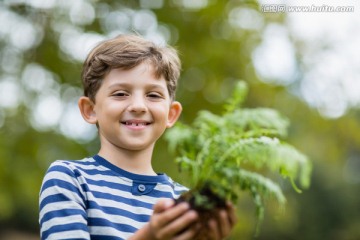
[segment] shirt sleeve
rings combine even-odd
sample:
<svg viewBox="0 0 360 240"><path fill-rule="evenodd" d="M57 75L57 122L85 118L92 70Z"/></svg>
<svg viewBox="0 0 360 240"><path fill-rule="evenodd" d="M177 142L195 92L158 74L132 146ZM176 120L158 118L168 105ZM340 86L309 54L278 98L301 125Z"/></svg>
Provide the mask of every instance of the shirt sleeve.
<svg viewBox="0 0 360 240"><path fill-rule="evenodd" d="M39 205L39 217L41 240L64 239L90 239L90 236L87 223L86 204L86 200L85 195L77 178L78 174L77 170L71 168L65 161L55 161L49 168L44 178L40 192Z"/></svg>

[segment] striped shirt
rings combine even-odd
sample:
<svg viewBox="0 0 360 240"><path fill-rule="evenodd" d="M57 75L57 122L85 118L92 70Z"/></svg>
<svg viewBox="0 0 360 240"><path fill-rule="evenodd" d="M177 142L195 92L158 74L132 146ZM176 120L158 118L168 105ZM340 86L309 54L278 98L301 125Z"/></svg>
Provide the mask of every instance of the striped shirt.
<svg viewBox="0 0 360 240"><path fill-rule="evenodd" d="M153 211L152 208L159 198L169 198L174 199L187 189L183 186L175 182L165 174L159 174L155 176L148 176L131 173L117 167L98 155L93 157L75 161L58 160L51 164L44 178L40 193L40 213L39 218L41 235L41 239L103 239L126 239L148 222Z"/></svg>

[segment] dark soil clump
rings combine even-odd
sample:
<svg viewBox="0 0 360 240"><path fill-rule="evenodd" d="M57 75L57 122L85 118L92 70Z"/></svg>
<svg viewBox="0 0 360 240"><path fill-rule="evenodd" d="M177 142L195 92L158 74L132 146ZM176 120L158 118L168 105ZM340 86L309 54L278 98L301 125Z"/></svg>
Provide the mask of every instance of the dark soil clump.
<svg viewBox="0 0 360 240"><path fill-rule="evenodd" d="M211 189L210 184L206 184L200 188L195 188L189 191L184 193L176 200L176 204L183 202L188 202L191 208L192 209L198 212L199 216L199 223L201 224L201 228L198 235L197 234L196 240L205 240L210 239L208 222L211 218L216 219L218 215L218 210L226 208L226 201L217 194Z"/></svg>

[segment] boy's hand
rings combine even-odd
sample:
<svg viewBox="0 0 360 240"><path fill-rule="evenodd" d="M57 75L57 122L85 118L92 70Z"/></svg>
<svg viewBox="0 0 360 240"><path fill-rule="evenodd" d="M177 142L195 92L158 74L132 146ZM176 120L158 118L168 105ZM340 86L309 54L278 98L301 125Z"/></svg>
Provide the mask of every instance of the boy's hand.
<svg viewBox="0 0 360 240"><path fill-rule="evenodd" d="M151 240L191 240L196 238L200 225L197 221L198 217L196 211L190 209L189 205L186 203L175 204L173 200L163 199L154 205L154 211L148 224L137 232L134 236L129 239L134 240L138 240L142 239ZM236 222L236 218L234 206L230 203L227 203L226 209L219 210L217 218L209 220L208 224L211 238L208 240L220 240L230 235L230 233Z"/></svg>
<svg viewBox="0 0 360 240"><path fill-rule="evenodd" d="M151 239L161 240L165 239L180 240L185 240L192 239L196 235L197 229L197 225L189 227L197 220L198 216L196 212L190 209L188 203L181 203L174 206L174 201L167 199L163 199L154 205L154 211L149 223L150 232L152 237Z"/></svg>
<svg viewBox="0 0 360 240"><path fill-rule="evenodd" d="M218 240L223 239L229 236L231 232L232 229L236 223L237 220L235 212L236 212L234 207L233 204L232 204L228 202L226 208L226 209L219 210L217 219L212 219L208 221L210 232L211 240Z"/></svg>

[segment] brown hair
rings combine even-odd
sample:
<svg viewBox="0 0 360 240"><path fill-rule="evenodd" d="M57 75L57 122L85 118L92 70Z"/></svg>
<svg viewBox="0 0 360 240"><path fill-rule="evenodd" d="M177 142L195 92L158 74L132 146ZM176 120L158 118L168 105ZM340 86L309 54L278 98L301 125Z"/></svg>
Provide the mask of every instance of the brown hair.
<svg viewBox="0 0 360 240"><path fill-rule="evenodd" d="M155 75L157 78L164 77L166 81L169 94L172 100L175 98L175 93L178 79L180 74L181 64L177 53L174 48L167 46L157 46L154 43L136 35L121 35L119 36L102 42L91 51L84 63L81 77L84 89L84 95L88 97L94 102L96 94L100 87L105 76L113 69L119 68L127 70L137 66L145 61L149 61L153 66L155 70Z"/></svg>

